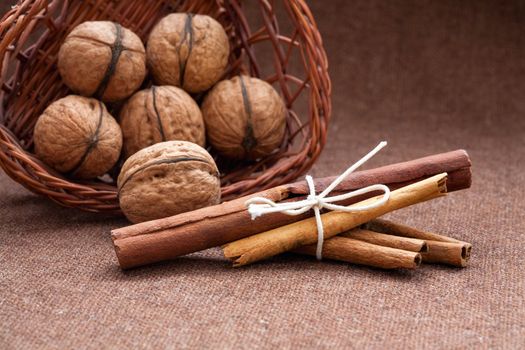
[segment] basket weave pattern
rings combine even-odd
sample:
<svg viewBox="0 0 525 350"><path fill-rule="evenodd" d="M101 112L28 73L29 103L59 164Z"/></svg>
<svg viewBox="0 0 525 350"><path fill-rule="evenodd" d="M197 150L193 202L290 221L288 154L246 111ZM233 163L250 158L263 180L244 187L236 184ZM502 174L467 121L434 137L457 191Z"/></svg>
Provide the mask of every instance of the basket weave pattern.
<svg viewBox="0 0 525 350"><path fill-rule="evenodd" d="M327 58L313 17L303 0L258 1L257 17L261 23L257 28L249 22L239 0L162 1L126 0L22 0L0 20L0 165L9 176L33 192L46 196L60 204L89 211L120 213L115 184L102 181L82 182L66 178L46 166L31 153L33 145L32 136L33 128L39 116L50 103L70 93L67 87L63 84L56 68L58 50L68 32L77 25L87 20L109 20L117 22L132 30L144 40L158 20L167 14L175 11L207 14L217 19L225 28L230 38L231 50L229 65L226 77L243 73L262 78L272 84L284 98L288 111L286 137L278 152L257 162L246 164L229 164L221 179L223 200L251 193L291 181L308 170L319 155L326 141L326 132L331 110L330 96L331 88L327 68ZM271 74L263 75L258 57L262 49L270 50L273 63ZM299 115L294 108L301 96L307 103L307 115ZM282 8L286 24L278 21L276 6ZM289 69L293 66L301 69Z"/></svg>

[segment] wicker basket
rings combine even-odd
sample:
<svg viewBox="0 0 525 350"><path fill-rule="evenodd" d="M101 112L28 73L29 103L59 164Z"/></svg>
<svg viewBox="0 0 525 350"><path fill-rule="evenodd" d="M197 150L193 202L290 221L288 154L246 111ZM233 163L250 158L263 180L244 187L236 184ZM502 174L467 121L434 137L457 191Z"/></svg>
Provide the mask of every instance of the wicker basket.
<svg viewBox="0 0 525 350"><path fill-rule="evenodd" d="M51 102L68 94L68 89L62 82L56 68L58 48L70 29L86 20L113 20L134 31L144 40L155 23L168 13L177 11L206 14L215 18L226 28L232 48L227 76L245 73L265 79L279 91L285 100L288 110L287 130L285 139L279 151L266 158L253 163L233 164L217 159L223 174L221 179L223 199L244 195L291 181L308 170L321 152L326 140L326 132L331 110L331 88L327 68L327 61L321 38L310 10L303 0L253 1L249 10L242 9L240 0L194 0L190 1L132 0L22 0L1 19L0 28L0 165L9 176L33 192L46 196L62 205L90 211L120 213L116 188L112 181L81 182L66 178L46 166L32 154L32 131L38 117Z"/></svg>

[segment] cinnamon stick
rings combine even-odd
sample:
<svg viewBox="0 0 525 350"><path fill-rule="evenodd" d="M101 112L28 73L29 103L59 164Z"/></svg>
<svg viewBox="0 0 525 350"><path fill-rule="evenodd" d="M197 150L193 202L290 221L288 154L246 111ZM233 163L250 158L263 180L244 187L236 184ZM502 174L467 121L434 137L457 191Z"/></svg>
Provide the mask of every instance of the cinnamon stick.
<svg viewBox="0 0 525 350"><path fill-rule="evenodd" d="M362 241L381 246L416 252L422 252L420 253L428 252L428 246L426 240L391 235L357 228L341 234L338 236L343 237L351 238Z"/></svg>
<svg viewBox="0 0 525 350"><path fill-rule="evenodd" d="M310 218L252 236L224 245L223 250L225 257L232 260L234 266L243 266L296 248L302 245L314 244L317 240L317 226L315 218ZM339 212L335 211L322 214L325 240L329 238L360 225L386 213L414 204L446 195L446 174L439 174L429 178L396 190L390 193L390 197L386 203L381 206L364 211L348 212ZM364 206L372 203L379 198L371 198L360 202L354 206Z"/></svg>
<svg viewBox="0 0 525 350"><path fill-rule="evenodd" d="M112 238L120 266L125 269L170 259L183 255L220 245L307 218L313 214L311 212L298 216L290 216L278 213L263 216L252 222L244 202L252 196L264 196L274 201L295 200L304 199L309 192L305 180L296 183L280 186L221 204L166 218L129 226L112 231ZM447 187L449 192L470 187L471 180L470 161L468 154L463 150L457 150L373 169L353 173L333 191L332 196L377 183L383 183L393 190L443 172L448 172ZM335 177L316 179L315 183L317 191L321 191L329 185ZM348 205L365 198L353 198L339 204Z"/></svg>
<svg viewBox="0 0 525 350"><path fill-rule="evenodd" d="M322 253L324 258L342 261L357 264L376 267L386 269L393 269L400 268L413 269L419 266L422 258L420 254L416 252L398 249L369 243L351 238L335 236L324 242ZM316 256L316 244L298 247L292 251L296 253Z"/></svg>
<svg viewBox="0 0 525 350"><path fill-rule="evenodd" d="M460 267L466 267L471 256L472 244L449 237L421 230L408 226L382 219L375 219L363 225L367 229L392 235L415 238L425 240L428 246L428 252L422 253L423 262L434 263L440 263Z"/></svg>
<svg viewBox="0 0 525 350"><path fill-rule="evenodd" d="M444 242L427 240L428 252L422 254L423 260L426 263L437 263L450 265L458 267L466 267L470 258L471 249L472 247L470 243L462 242Z"/></svg>

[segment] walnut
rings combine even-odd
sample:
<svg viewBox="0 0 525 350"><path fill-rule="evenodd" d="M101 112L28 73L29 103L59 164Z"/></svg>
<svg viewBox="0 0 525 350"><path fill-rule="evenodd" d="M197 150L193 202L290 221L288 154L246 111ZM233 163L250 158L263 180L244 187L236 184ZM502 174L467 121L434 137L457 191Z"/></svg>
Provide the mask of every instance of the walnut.
<svg viewBox="0 0 525 350"><path fill-rule="evenodd" d="M224 73L228 61L229 51L229 43L228 38L222 26L214 19L205 15L196 15L188 13L175 13L165 17L153 28L147 43L147 57L148 65L157 84L162 85L173 85L178 86L191 93L198 93L208 89L219 80Z"/></svg>
<svg viewBox="0 0 525 350"><path fill-rule="evenodd" d="M269 84L259 79L247 76L237 76L230 80L224 80L215 85L206 97L202 106L202 112L204 119L209 143L220 153L228 157L236 159L256 159L268 155L280 146L284 136L286 123L286 109L283 101L274 88Z"/></svg>
<svg viewBox="0 0 525 350"><path fill-rule="evenodd" d="M107 102L114 102L128 97L140 87L146 75L146 67L145 48L139 37L130 30L123 27L119 24L107 21L87 21L74 28L68 35L60 48L58 58L58 68L64 82L73 92L86 96L93 96Z"/></svg>
<svg viewBox="0 0 525 350"><path fill-rule="evenodd" d="M118 178L118 186L120 207L128 219L135 223L170 216L208 206L218 204L220 200L220 183L218 169L213 159L205 149L193 143L185 141L167 141L150 146L139 151L126 160Z"/></svg>
<svg viewBox="0 0 525 350"><path fill-rule="evenodd" d="M162 141L175 140L191 141L201 146L205 145L205 137L204 124L201 112L195 101L182 89L171 86L153 86L152 88L140 91L131 97L121 110L120 117L120 124L122 129L124 141L124 155L128 157L146 147Z"/></svg>
<svg viewBox="0 0 525 350"><path fill-rule="evenodd" d="M95 99L79 96L71 95L56 101L49 105L38 119L34 129L34 136L35 152L38 157L47 164L58 171L78 178L87 179L102 175L112 168L119 158L122 144L122 135L119 125L107 111L103 103Z"/></svg>

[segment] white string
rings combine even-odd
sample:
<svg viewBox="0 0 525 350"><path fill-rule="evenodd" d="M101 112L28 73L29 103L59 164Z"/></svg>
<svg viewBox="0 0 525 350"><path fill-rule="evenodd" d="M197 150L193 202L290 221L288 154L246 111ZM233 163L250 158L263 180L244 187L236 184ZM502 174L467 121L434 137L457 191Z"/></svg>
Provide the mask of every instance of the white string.
<svg viewBox="0 0 525 350"><path fill-rule="evenodd" d="M255 197L251 198L245 202L252 219L253 220L262 215L279 212L289 215L300 215L313 208L317 226L318 238L316 256L318 260L322 260L322 251L324 240L324 230L320 210L324 208L330 210L346 212L351 212L368 210L382 205L387 202L390 196L390 189L386 186L382 184L376 184L340 195L329 197L326 196L341 183L346 177L371 158L384 147L387 145L387 141L381 141L375 148L362 158L347 169L339 176L323 191L317 196L313 179L309 174L305 177L310 193L305 200L292 202L278 203L263 197ZM356 206L351 207L334 204L333 203L375 191L383 191L383 197L368 205Z"/></svg>

